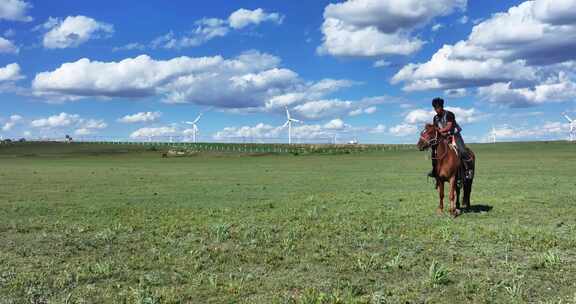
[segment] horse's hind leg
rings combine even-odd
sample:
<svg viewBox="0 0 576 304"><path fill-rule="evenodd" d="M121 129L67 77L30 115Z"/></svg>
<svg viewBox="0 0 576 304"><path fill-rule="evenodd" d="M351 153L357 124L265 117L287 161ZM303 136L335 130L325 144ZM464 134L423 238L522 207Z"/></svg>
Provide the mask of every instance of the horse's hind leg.
<svg viewBox="0 0 576 304"><path fill-rule="evenodd" d="M444 202L444 182L439 180L437 180L437 187L439 195L439 206L436 212L437 212L438 215L442 215L443 214Z"/></svg>
<svg viewBox="0 0 576 304"><path fill-rule="evenodd" d="M463 202L464 208L470 208L471 193L472 189L473 181L473 177L470 179L465 179L464 182L464 189ZM475 170L475 160L473 160L471 164L471 168Z"/></svg>
<svg viewBox="0 0 576 304"><path fill-rule="evenodd" d="M469 179L471 180L466 180L464 185L463 204L464 208L470 208L470 204L471 194L472 189L473 179Z"/></svg>

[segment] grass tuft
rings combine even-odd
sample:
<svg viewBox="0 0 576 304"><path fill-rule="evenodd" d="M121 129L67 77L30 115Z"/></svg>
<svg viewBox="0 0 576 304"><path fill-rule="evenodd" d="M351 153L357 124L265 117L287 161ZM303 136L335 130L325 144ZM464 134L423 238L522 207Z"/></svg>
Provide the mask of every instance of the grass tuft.
<svg viewBox="0 0 576 304"><path fill-rule="evenodd" d="M230 224L222 223L220 224L215 224L210 227L211 232L213 239L217 242L222 242L226 241L231 238L230 231L230 230L232 226Z"/></svg>
<svg viewBox="0 0 576 304"><path fill-rule="evenodd" d="M430 266L428 272L428 280L431 285L435 287L441 285L445 285L449 283L449 273L448 269L443 266L438 262L434 259Z"/></svg>

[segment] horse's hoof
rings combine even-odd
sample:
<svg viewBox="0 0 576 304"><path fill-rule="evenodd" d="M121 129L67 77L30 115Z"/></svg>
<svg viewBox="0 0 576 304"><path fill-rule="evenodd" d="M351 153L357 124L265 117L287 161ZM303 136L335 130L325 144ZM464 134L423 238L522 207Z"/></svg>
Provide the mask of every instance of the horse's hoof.
<svg viewBox="0 0 576 304"><path fill-rule="evenodd" d="M442 216L443 214L443 209L439 208L436 210L436 214L439 216Z"/></svg>
<svg viewBox="0 0 576 304"><path fill-rule="evenodd" d="M453 209L455 210L451 211L451 214L452 218L455 218L461 214L461 210L459 209Z"/></svg>

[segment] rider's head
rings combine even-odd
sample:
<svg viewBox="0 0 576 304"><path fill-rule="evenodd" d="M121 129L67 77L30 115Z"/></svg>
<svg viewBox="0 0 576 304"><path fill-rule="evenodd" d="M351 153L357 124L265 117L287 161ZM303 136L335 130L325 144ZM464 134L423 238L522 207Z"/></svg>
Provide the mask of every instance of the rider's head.
<svg viewBox="0 0 576 304"><path fill-rule="evenodd" d="M432 100L432 106L433 106L435 111L439 114L442 113L444 105L444 101L442 98L438 97Z"/></svg>

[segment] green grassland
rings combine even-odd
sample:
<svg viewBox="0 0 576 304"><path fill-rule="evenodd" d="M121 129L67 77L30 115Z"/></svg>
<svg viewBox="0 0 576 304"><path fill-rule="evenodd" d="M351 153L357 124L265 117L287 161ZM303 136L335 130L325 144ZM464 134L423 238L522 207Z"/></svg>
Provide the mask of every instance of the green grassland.
<svg viewBox="0 0 576 304"><path fill-rule="evenodd" d="M576 303L576 145L557 142L472 145L478 159L472 202L476 209L455 219L435 215L438 200L432 183L424 176L430 166L425 153L414 150L335 154L252 154L200 153L185 157L162 158L160 152L137 146L74 144L21 144L0 147L0 303L571 303Z"/></svg>

